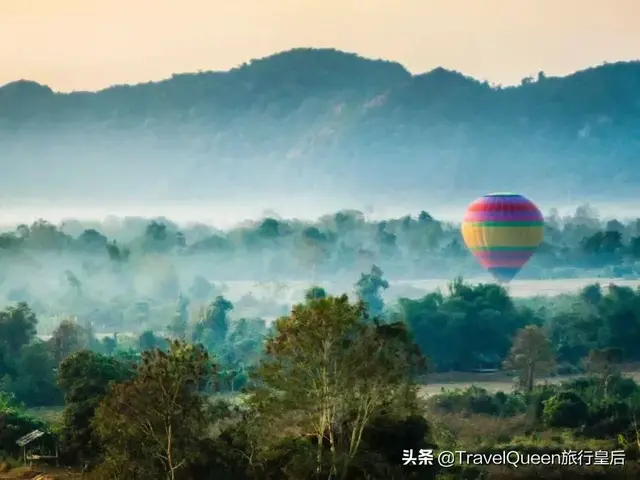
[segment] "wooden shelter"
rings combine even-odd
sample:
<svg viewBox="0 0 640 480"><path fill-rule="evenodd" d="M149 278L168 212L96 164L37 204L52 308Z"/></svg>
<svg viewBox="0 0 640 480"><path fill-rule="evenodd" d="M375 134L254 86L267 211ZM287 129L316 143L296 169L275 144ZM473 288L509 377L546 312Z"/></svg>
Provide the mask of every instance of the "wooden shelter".
<svg viewBox="0 0 640 480"><path fill-rule="evenodd" d="M58 445L55 439L53 443L54 447L54 455L49 454L52 452L46 450L44 441L43 441L46 436L50 435L49 433L41 430L35 430L19 438L15 443L22 448L23 463L26 464L32 465L34 460L37 461L45 460L46 461L54 459L57 467L58 465ZM41 441L37 443L33 443L37 440Z"/></svg>

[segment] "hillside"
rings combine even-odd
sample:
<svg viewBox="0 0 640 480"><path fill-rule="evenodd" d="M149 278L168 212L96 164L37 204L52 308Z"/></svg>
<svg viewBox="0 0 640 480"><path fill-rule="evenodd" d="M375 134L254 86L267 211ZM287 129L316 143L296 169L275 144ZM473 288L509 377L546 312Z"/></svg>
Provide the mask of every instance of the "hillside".
<svg viewBox="0 0 640 480"><path fill-rule="evenodd" d="M334 50L297 49L248 63L230 71L175 75L165 81L129 86L117 86L97 92L56 93L46 86L23 80L0 87L0 159L5 175L0 177L1 201L10 202L24 199L153 201L161 199L233 201L249 195L260 199L294 195L369 199L387 197L444 202L454 194L463 198L492 190L516 190L545 195L549 201L563 201L568 194L595 199L621 199L634 194L640 181L637 159L640 155L640 62L606 64L564 77L525 79L520 87L496 87L442 68L414 76L398 63L367 59Z"/></svg>

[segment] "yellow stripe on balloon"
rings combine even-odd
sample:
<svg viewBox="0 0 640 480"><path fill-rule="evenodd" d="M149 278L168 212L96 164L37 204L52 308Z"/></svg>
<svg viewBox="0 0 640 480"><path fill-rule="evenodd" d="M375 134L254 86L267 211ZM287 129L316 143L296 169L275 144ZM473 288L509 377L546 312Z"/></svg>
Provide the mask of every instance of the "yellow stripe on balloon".
<svg viewBox="0 0 640 480"><path fill-rule="evenodd" d="M537 247L542 240L544 235L544 226L483 226L475 224L463 223L461 230L462 236L469 249L482 248L517 247Z"/></svg>

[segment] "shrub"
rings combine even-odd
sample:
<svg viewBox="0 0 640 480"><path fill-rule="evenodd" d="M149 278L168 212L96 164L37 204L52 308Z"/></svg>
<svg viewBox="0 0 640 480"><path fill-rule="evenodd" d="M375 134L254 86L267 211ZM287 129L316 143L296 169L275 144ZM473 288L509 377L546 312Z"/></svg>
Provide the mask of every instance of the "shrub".
<svg viewBox="0 0 640 480"><path fill-rule="evenodd" d="M550 427L571 428L576 428L589 422L589 408L587 404L580 395L572 391L563 391L544 401L543 420L546 425Z"/></svg>
<svg viewBox="0 0 640 480"><path fill-rule="evenodd" d="M522 413L526 411L526 401L525 397L517 393L510 393L498 392L493 394L482 388L476 386L472 386L465 389L458 389L447 391L432 397L431 401L434 406L448 413L462 413L468 415L478 414L505 417L511 417Z"/></svg>

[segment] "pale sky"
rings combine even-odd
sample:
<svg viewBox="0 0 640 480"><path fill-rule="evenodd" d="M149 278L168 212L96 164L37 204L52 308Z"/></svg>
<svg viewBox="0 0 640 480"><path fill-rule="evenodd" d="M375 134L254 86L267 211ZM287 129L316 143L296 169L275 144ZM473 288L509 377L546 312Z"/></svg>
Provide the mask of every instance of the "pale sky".
<svg viewBox="0 0 640 480"><path fill-rule="evenodd" d="M34 80L61 91L99 89L114 84L143 82L162 79L172 74L202 70L226 70L249 60L296 47L332 47L366 56L397 61L416 74L442 66L482 79L505 84L519 82L522 77L544 70L549 75L562 75L607 61L640 59L640 0L154 0L0 0L0 85L19 79Z"/></svg>

